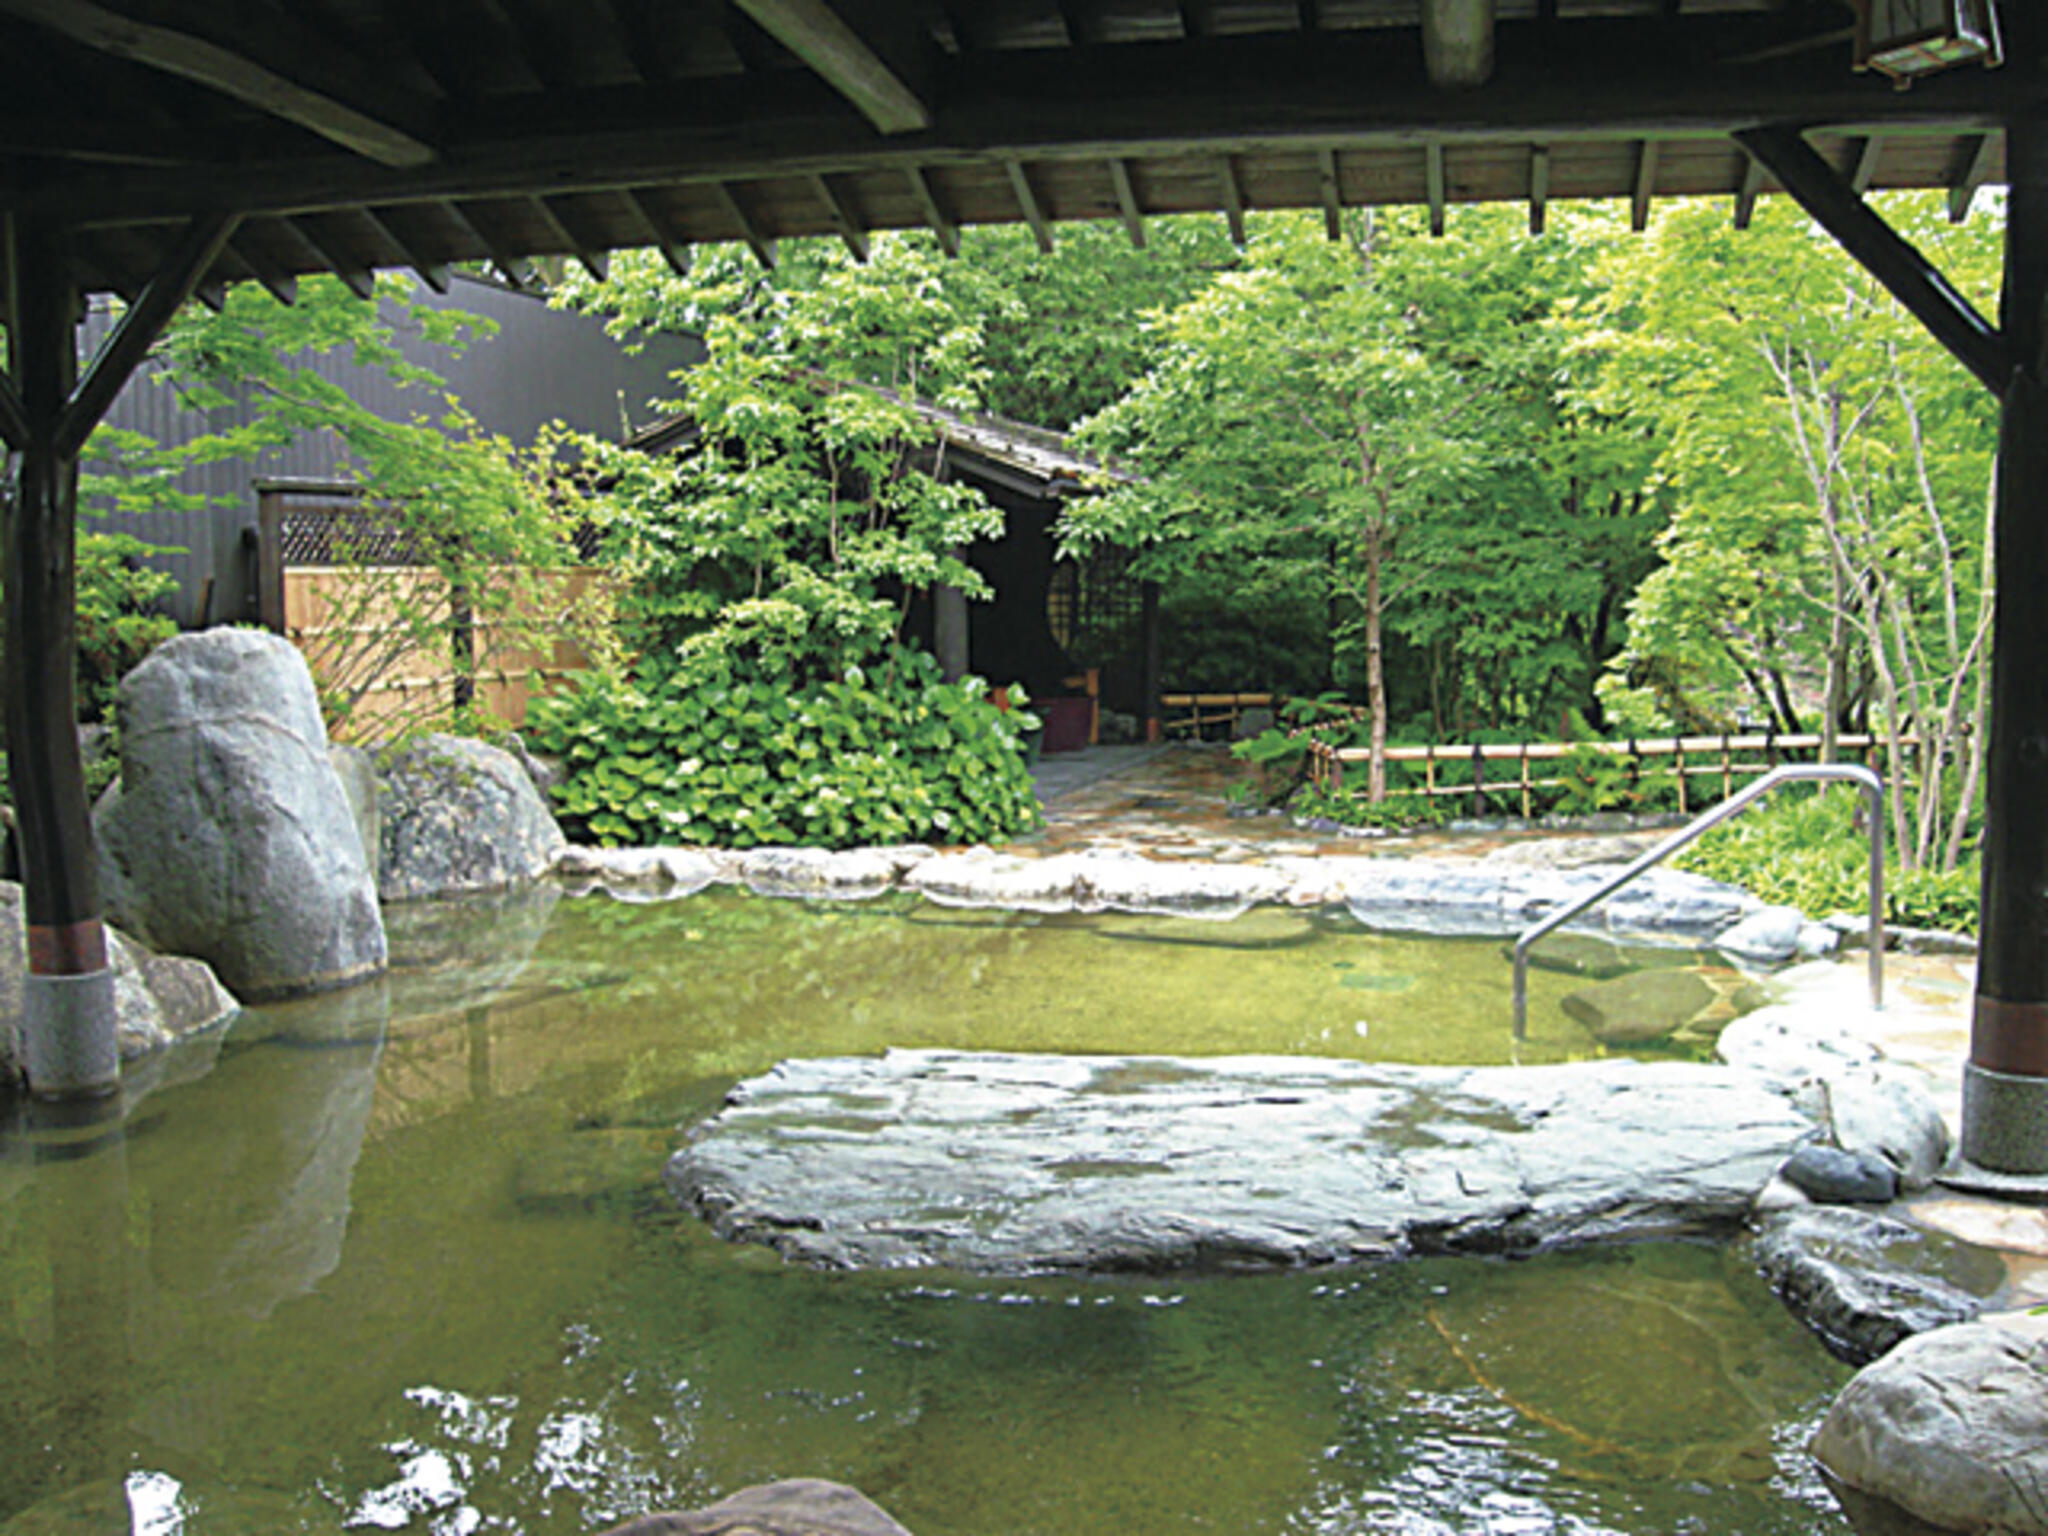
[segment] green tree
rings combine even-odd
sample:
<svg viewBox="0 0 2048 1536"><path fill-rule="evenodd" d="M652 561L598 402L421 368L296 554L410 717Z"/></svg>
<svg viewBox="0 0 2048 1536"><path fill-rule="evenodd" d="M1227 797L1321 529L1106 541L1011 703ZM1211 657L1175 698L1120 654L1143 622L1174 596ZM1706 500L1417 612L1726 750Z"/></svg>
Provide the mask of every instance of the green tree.
<svg viewBox="0 0 2048 1536"><path fill-rule="evenodd" d="M1673 518L1660 540L1661 564L1632 603L1630 644L1607 691L1618 707L1673 724L1725 721L1743 700L1782 730L1818 725L1828 747L1843 728L1869 727L1890 744L1893 837L1907 868L1956 865L1972 817L1982 736L1982 655L1991 613L1984 568L1995 404L1880 287L1788 202L1765 205L1748 232L1729 230L1722 212L1699 204L1665 209L1640 249L1618 251L1608 264L1607 329L1589 336L1591 394L1610 408L1658 422ZM1890 199L1886 212L1964 287L1987 303L1998 273L1997 219L1952 227L1927 198Z"/></svg>
<svg viewBox="0 0 2048 1536"><path fill-rule="evenodd" d="M943 439L919 399L969 411L985 376L979 329L954 304L937 257L916 240L881 238L866 266L812 246L798 275L771 281L725 252L701 260L686 279L637 261L621 263L607 284L568 284L567 301L606 312L615 326L672 325L702 334L708 358L678 380L687 449L661 458L586 442L593 515L618 574L632 660L624 672L593 674L534 712L542 743L565 753L572 773L561 802L570 817L603 841L857 842L1000 837L1031 824L1036 812L1013 721L1003 719L979 678L947 685L929 656L903 644L901 629L914 596L942 582L978 598L987 587L959 551L1002 530L1002 515L977 489L942 478Z"/></svg>

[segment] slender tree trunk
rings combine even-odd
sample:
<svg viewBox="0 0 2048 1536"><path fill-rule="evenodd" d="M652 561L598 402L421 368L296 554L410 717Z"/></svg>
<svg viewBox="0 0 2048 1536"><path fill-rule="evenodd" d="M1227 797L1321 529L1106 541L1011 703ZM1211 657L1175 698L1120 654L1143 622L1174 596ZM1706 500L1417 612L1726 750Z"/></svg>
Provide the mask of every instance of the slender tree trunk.
<svg viewBox="0 0 2048 1536"><path fill-rule="evenodd" d="M1371 714L1368 802L1373 805L1381 803L1385 795L1386 706L1382 648L1381 593L1383 546L1381 533L1375 530L1367 534L1364 551L1366 568L1365 611L1368 705Z"/></svg>

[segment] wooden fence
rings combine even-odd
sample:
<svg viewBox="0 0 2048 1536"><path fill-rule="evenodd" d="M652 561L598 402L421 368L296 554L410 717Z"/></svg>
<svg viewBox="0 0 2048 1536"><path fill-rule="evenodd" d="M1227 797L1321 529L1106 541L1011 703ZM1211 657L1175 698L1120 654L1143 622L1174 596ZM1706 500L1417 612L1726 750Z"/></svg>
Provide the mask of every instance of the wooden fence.
<svg viewBox="0 0 2048 1536"><path fill-rule="evenodd" d="M591 660L561 617L601 601L603 574L584 564L540 572L486 571L481 592L455 586L413 548L414 537L383 520L353 485L325 482L259 482L258 589L261 621L299 646L321 691L339 716L331 723L339 740L372 741L398 725L436 724L467 704L517 728L531 700Z"/></svg>
<svg viewBox="0 0 2048 1536"><path fill-rule="evenodd" d="M1555 770L1564 762L1585 762L1590 755L1612 756L1634 781L1667 776L1674 787L1678 812L1688 815L1694 806L1726 798L1742 779L1758 776L1784 762L1816 759L1823 738L1816 734L1747 733L1579 743L1486 743L1386 747L1384 755L1388 764L1421 765L1423 783L1405 786L1402 792L1437 797L1470 796L1476 815L1483 812L1489 795L1518 797L1523 819L1533 816L1536 792L1563 789L1577 780ZM1336 748L1317 742L1312 749L1311 781L1324 790L1343 787L1347 767L1370 762L1370 748ZM1846 735L1836 738L1837 751L1874 765L1884 743L1869 735ZM1713 786L1703 797L1697 786L1703 778Z"/></svg>
<svg viewBox="0 0 2048 1536"><path fill-rule="evenodd" d="M1268 692L1221 692L1217 693L1161 693L1162 733L1169 738L1179 736L1194 740L1204 739L1206 727L1222 725L1231 739L1236 737L1245 711L1253 709L1272 711L1277 708L1276 696Z"/></svg>

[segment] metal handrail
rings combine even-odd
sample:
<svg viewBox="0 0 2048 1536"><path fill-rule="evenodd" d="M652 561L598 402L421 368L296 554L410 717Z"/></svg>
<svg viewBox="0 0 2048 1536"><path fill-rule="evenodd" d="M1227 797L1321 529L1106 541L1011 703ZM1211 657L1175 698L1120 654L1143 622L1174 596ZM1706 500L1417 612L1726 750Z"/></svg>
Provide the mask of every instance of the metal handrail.
<svg viewBox="0 0 2048 1536"><path fill-rule="evenodd" d="M1868 945L1870 994L1873 1010L1883 1007L1883 779L1869 768L1850 764L1793 764L1780 766L1701 815L1678 832L1635 860L1597 889L1537 922L1522 933L1513 950L1513 1031L1516 1041L1526 1040L1528 952L1538 940L1607 897L1717 825L1736 816L1773 789L1792 781L1847 781L1859 785L1868 803L1870 832Z"/></svg>

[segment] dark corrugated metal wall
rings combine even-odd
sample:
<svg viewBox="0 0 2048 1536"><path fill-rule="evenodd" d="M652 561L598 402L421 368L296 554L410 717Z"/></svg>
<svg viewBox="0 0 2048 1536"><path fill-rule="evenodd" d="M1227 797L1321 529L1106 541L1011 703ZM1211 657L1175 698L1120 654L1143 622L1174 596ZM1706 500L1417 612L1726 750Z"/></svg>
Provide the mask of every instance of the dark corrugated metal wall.
<svg viewBox="0 0 2048 1536"><path fill-rule="evenodd" d="M497 322L499 333L456 356L413 335L403 338L406 356L439 372L484 429L524 446L551 419L616 440L625 424L645 425L653 415L647 402L676 393L668 374L699 361L702 348L692 339L658 336L638 355L628 354L590 317L548 308L542 301L486 283L459 278L446 298L421 288L419 297L436 308L464 310ZM131 533L153 544L182 550L154 559L180 583L171 610L183 627L256 617L252 554L245 547L243 530L256 527L255 480L275 478L333 479L339 466L335 443L306 436L283 450L196 470L179 480L179 489L208 498L204 510L150 515L88 514L88 526ZM106 421L169 445L250 420L244 405L204 414L185 409L159 373L145 366L119 395ZM306 366L343 387L360 404L391 419L407 419L431 408L419 392L398 390L380 373L357 366L342 351L306 361ZM96 308L82 329L82 345L90 356L112 327L113 316ZM208 612L201 614L208 576L213 580Z"/></svg>

